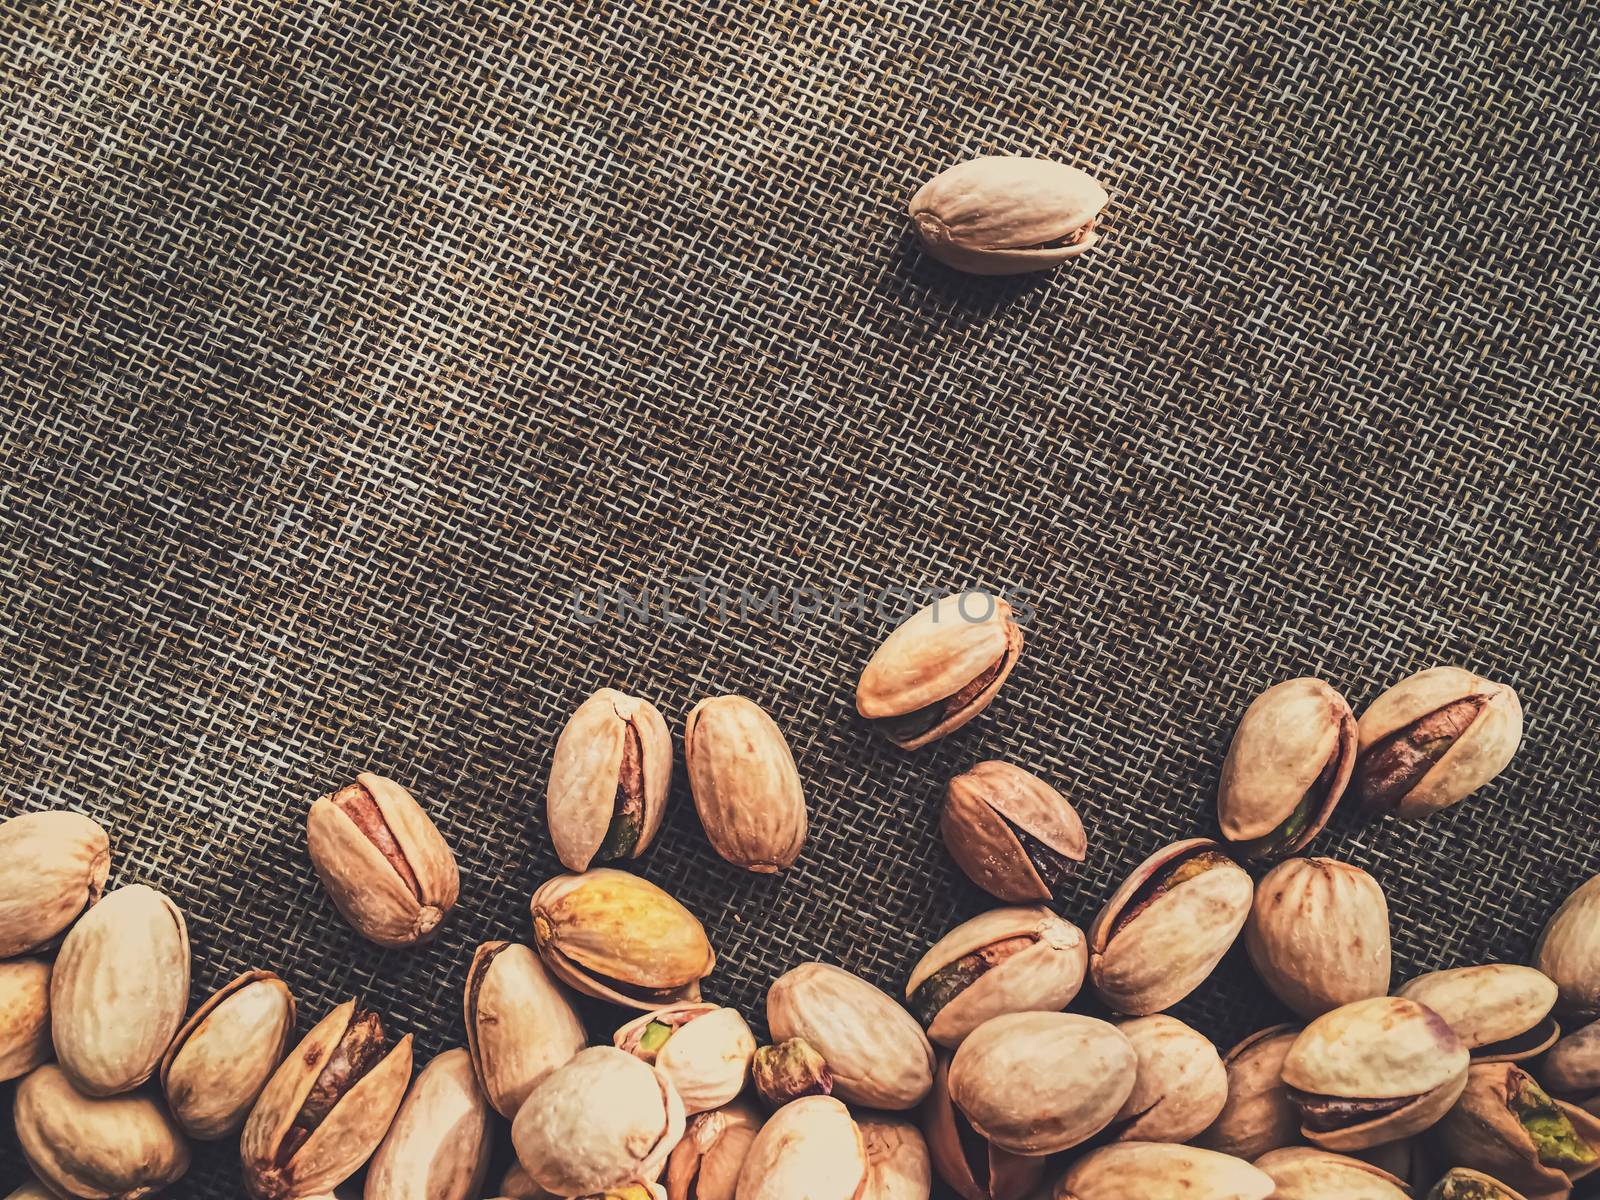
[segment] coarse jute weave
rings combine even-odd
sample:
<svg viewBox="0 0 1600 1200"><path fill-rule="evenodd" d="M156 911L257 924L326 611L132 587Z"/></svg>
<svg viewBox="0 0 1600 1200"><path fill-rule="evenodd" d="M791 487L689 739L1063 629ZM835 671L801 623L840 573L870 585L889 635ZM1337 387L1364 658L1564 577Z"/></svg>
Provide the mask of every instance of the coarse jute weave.
<svg viewBox="0 0 1600 1200"><path fill-rule="evenodd" d="M1340 818L1313 848L1366 866L1389 891L1400 980L1424 968L1526 955L1545 916L1599 864L1597 599L1600 24L1586 5L936 2L384 3L374 0L11 0L0 5L0 682L3 812L74 805L113 831L113 884L158 884L190 915L197 998L248 967L280 971L300 997L301 1027L356 991L417 1037L421 1058L461 1042L459 989L477 941L528 935L526 898L557 866L543 829L542 788L556 730L587 692L611 683L655 700L675 724L704 695L737 690L767 706L790 737L809 793L813 832L797 867L773 879L727 869L704 843L679 768L666 829L639 867L704 918L721 958L706 992L759 1022L765 983L795 962L823 957L895 991L933 937L986 903L947 861L934 828L943 780L982 757L1006 757L1041 772L1075 800L1091 833L1090 858L1061 907L1084 925L1127 869L1166 840L1214 830L1214 781L1235 720L1255 692L1299 672L1327 677L1359 707L1413 669L1459 662L1517 687L1529 714L1523 751L1487 793L1422 825ZM909 756L872 739L853 715L856 672L894 620L879 594L967 584L1008 588L1031 605L1025 658L989 714L948 740ZM308 801L368 766L406 782L439 820L464 870L463 900L437 945L415 953L377 953L339 922L308 868L301 824ZM1113 194L1100 247L1053 275L1009 281L969 280L924 261L906 230L904 199L931 172L978 152L1040 153L1090 168ZM1178 1012L1224 1044L1277 1016L1237 954ZM201 1151L178 1196L238 1195L232 1145ZM22 1170L10 1133L0 1143L0 1182Z"/></svg>

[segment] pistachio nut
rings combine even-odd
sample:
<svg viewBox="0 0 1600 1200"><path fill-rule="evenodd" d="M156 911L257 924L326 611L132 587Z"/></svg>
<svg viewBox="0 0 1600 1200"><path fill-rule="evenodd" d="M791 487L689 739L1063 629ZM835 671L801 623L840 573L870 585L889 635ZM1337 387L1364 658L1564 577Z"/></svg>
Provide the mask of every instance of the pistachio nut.
<svg viewBox="0 0 1600 1200"><path fill-rule="evenodd" d="M1117 1141L1187 1142L1209 1127L1217 1119L1228 1097L1228 1074L1216 1049L1208 1039L1179 1020L1162 1014L1125 1021L1117 1026L1132 1045L1138 1062L1133 1087L1110 1126Z"/></svg>
<svg viewBox="0 0 1600 1200"><path fill-rule="evenodd" d="M1072 1165L1053 1191L1053 1200L1217 1200L1265 1200L1274 1195L1274 1182L1266 1173L1240 1159L1196 1147L1167 1143L1125 1142L1092 1151Z"/></svg>
<svg viewBox="0 0 1600 1200"><path fill-rule="evenodd" d="M468 1050L479 1084L492 1106L504 1117L513 1118L535 1083L587 1046L587 1033L569 997L549 975L539 958L527 945L493 940L480 945L474 955L463 994L464 1021Z"/></svg>
<svg viewBox="0 0 1600 1200"><path fill-rule="evenodd" d="M52 1057L49 1004L51 964L40 959L20 958L0 963L0 1081L21 1077Z"/></svg>
<svg viewBox="0 0 1600 1200"><path fill-rule="evenodd" d="M1354 766L1357 739L1355 719L1345 698L1320 679L1302 677L1275 685L1256 698L1247 709L1229 747L1219 781L1217 807L1222 834L1245 858L1271 860L1298 852L1322 830L1341 799Z"/></svg>
<svg viewBox="0 0 1600 1200"><path fill-rule="evenodd" d="M150 1078L183 1020L189 993L190 949L184 915L164 894L143 885L130 885L108 894L78 921L63 940L52 974L50 1004L55 1055L77 1089L90 1096L106 1096L131 1090Z"/></svg>
<svg viewBox="0 0 1600 1200"><path fill-rule="evenodd" d="M25 1183L7 1195L6 1200L56 1200L56 1194L50 1191L41 1183L31 1181Z"/></svg>
<svg viewBox="0 0 1600 1200"><path fill-rule="evenodd" d="M1446 1020L1468 1048L1474 1062L1515 1061L1530 1058L1550 1048L1561 1034L1550 1013L1558 992L1554 983L1534 968L1512 964L1487 964L1432 972L1411 980L1395 994L1423 1003Z"/></svg>
<svg viewBox="0 0 1600 1200"><path fill-rule="evenodd" d="M53 1063L36 1068L17 1085L13 1107L14 1132L30 1168L53 1193L88 1200L133 1200L156 1195L186 1174L191 1155L184 1139L159 1102L142 1094L95 1098L76 1090L69 1076Z"/></svg>
<svg viewBox="0 0 1600 1200"><path fill-rule="evenodd" d="M456 861L442 836L409 791L389 779L364 771L355 782L315 801L307 816L307 846L315 871L345 920L362 936L379 945L394 949L428 942L458 897L459 879Z"/></svg>
<svg viewBox="0 0 1600 1200"><path fill-rule="evenodd" d="M1362 714L1358 723L1358 756L1352 783L1360 803L1371 813L1392 813L1404 819L1418 818L1457 803L1499 774L1512 759L1521 738L1523 717L1518 697L1509 686L1488 681L1458 667L1436 667L1417 673L1386 690Z"/></svg>
<svg viewBox="0 0 1600 1200"><path fill-rule="evenodd" d="M364 1165L386 1134L405 1095L412 1071L412 1038L408 1034L390 1049L381 1018L349 999L320 1020L275 1071L246 1120L240 1143L244 1183L255 1200L284 1200L332 1190Z"/></svg>
<svg viewBox="0 0 1600 1200"><path fill-rule="evenodd" d="M1418 1002L1400 997L1378 997L1356 1001L1318 1017L1301 1032L1284 1060L1282 1078L1299 1113L1303 1137L1321 1148L1344 1152L1404 1138L1430 1128L1455 1102L1467 1082L1468 1050L1444 1019Z"/></svg>
<svg viewBox="0 0 1600 1200"><path fill-rule="evenodd" d="M664 890L638 876L608 868L596 868L579 875L563 875L546 882L534 894L530 905L536 948L553 976L582 993L626 1007L647 1010L678 1001L699 999L699 981L712 970L717 960L699 920Z"/></svg>
<svg viewBox="0 0 1600 1200"><path fill-rule="evenodd" d="M744 1088L756 1048L755 1039L743 1017L735 1009L697 1002L683 1002L659 1008L623 1025L614 1035L615 1046L655 1066L673 1082L688 1116L716 1108L732 1101Z"/></svg>
<svg viewBox="0 0 1600 1200"><path fill-rule="evenodd" d="M1132 1090L1138 1059L1126 1034L1102 1020L1067 1013L1021 1013L996 1016L974 1030L955 1052L949 1071L949 1096L977 1132L1002 1149L1025 1155L1049 1154L1078 1145L1112 1123Z"/></svg>
<svg viewBox="0 0 1600 1200"><path fill-rule="evenodd" d="M1526 1200L1521 1193L1480 1172L1462 1167L1454 1167L1447 1172L1427 1195L1427 1200Z"/></svg>
<svg viewBox="0 0 1600 1200"><path fill-rule="evenodd" d="M860 1131L844 1104L832 1096L804 1096L780 1109L760 1128L748 1150L736 1185L735 1200L855 1200L865 1192L869 1171L866 1148Z"/></svg>
<svg viewBox="0 0 1600 1200"><path fill-rule="evenodd" d="M684 755L697 811L711 847L730 864L758 873L774 873L791 865L800 853L807 833L807 811L801 783L788 743L770 715L745 697L729 695L701 700L689 714L684 727Z"/></svg>
<svg viewBox="0 0 1600 1200"><path fill-rule="evenodd" d="M907 1004L935 1042L953 1049L978 1025L992 1016L1021 1011L1060 1011L1078 994L1087 968L1087 944L1079 929L1042 906L999 908L962 923L934 944L913 969L906 988Z"/></svg>
<svg viewBox="0 0 1600 1200"><path fill-rule="evenodd" d="M1252 1161L1269 1151L1294 1144L1299 1138L1299 1116L1282 1081L1282 1063L1301 1031L1297 1026L1279 1025L1255 1033L1231 1049L1223 1059L1228 1078L1227 1100L1215 1121L1196 1140L1202 1146Z"/></svg>
<svg viewBox="0 0 1600 1200"><path fill-rule="evenodd" d="M1426 1134L1361 1149L1351 1155L1395 1177L1405 1186L1415 1189L1424 1188L1438 1177L1438 1170L1433 1166L1427 1149Z"/></svg>
<svg viewBox="0 0 1600 1200"><path fill-rule="evenodd" d="M752 1078L757 1091L769 1108L774 1110L803 1096L832 1094L833 1076L821 1054L802 1038L791 1038L775 1045L763 1046L755 1052L752 1063Z"/></svg>
<svg viewBox="0 0 1600 1200"><path fill-rule="evenodd" d="M93 820L75 812L59 810L20 814L0 823L0 960L47 947L101 897L109 866L109 843L105 830Z"/></svg>
<svg viewBox="0 0 1600 1200"><path fill-rule="evenodd" d="M282 1059L293 1033L296 1005L287 985L272 972L252 971L239 976L210 997L180 1029L162 1059L159 1078L172 1115L188 1135L199 1140L215 1140L237 1131Z"/></svg>
<svg viewBox="0 0 1600 1200"><path fill-rule="evenodd" d="M513 1161L501 1179L496 1195L504 1200L552 1200L552 1194L535 1184L518 1162Z"/></svg>
<svg viewBox="0 0 1600 1200"><path fill-rule="evenodd" d="M1387 904L1382 889L1370 875L1358 867L1327 858L1292 858L1278 865L1259 882L1245 932L1245 947L1261 979L1284 1004L1304 1018L1311 1018L1355 1000L1387 994L1390 982L1391 952Z"/></svg>
<svg viewBox="0 0 1600 1200"><path fill-rule="evenodd" d="M951 167L926 182L910 200L909 211L923 245L933 258L955 269L977 275L1012 275L1051 268L1089 249L1096 242L1095 223L1108 198L1100 183L1081 169L1041 158L986 154Z"/></svg>
<svg viewBox="0 0 1600 1200"><path fill-rule="evenodd" d="M1018 1155L998 1147L977 1132L950 1099L948 1083L949 1061L942 1056L937 1064L933 1086L922 1110L923 1128L933 1166L943 1180L965 1200L1019 1200L1031 1194L1044 1175L1046 1161L1043 1157Z"/></svg>
<svg viewBox="0 0 1600 1200"><path fill-rule="evenodd" d="M763 1123L763 1117L746 1101L735 1101L718 1109L698 1114L688 1120L683 1138L668 1157L666 1168L666 1188L668 1200L733 1200L739 1175L748 1152Z"/></svg>
<svg viewBox="0 0 1600 1200"><path fill-rule="evenodd" d="M1533 1195L1565 1190L1600 1166L1600 1119L1575 1106L1551 1098L1524 1069L1511 1061L1473 1064L1464 1090L1453 1108L1435 1126L1432 1136L1446 1162L1480 1170L1508 1185Z"/></svg>
<svg viewBox="0 0 1600 1200"><path fill-rule="evenodd" d="M418 1073L368 1168L363 1200L477 1200L489 1164L493 1111L478 1087L469 1054L462 1048L441 1052Z"/></svg>
<svg viewBox="0 0 1600 1200"><path fill-rule="evenodd" d="M1548 922L1536 947L1533 965L1553 981L1558 989L1556 1012L1587 1020L1600 1016L1600 875L1596 875L1580 886L1566 898Z"/></svg>
<svg viewBox="0 0 1600 1200"><path fill-rule="evenodd" d="M950 779L940 821L941 835L953 860L974 883L998 899L1015 903L1049 900L1085 859L1087 842L1081 820L1065 797L1036 776L1007 762L990 760Z"/></svg>
<svg viewBox="0 0 1600 1200"><path fill-rule="evenodd" d="M1552 1094L1577 1103L1586 1103L1600 1093L1600 1023L1591 1023L1561 1038L1549 1049L1540 1068L1541 1081Z"/></svg>
<svg viewBox="0 0 1600 1200"><path fill-rule="evenodd" d="M637 858L650 846L664 817L672 769L672 741L665 720L654 704L602 687L580 705L557 738L547 789L547 825L559 859L570 871L583 872L593 863Z"/></svg>
<svg viewBox="0 0 1600 1200"><path fill-rule="evenodd" d="M916 749L959 728L982 712L992 701L1020 655L1024 639L1008 602L978 590L947 596L913 615L890 634L865 666L856 693L857 711L888 739L905 749Z"/></svg>
<svg viewBox="0 0 1600 1200"><path fill-rule="evenodd" d="M933 1051L916 1020L885 993L851 973L829 964L814 962L795 967L777 979L769 989L766 1005L769 1030L776 1042L801 1037L822 1055L834 1079L834 1094L852 1103L890 1111L912 1108L927 1095L932 1083Z"/></svg>
<svg viewBox="0 0 1600 1200"><path fill-rule="evenodd" d="M1105 1005L1127 1015L1149 1015L1173 1006L1206 979L1233 943L1249 914L1253 892L1250 876L1222 853L1216 842L1206 839L1192 839L1172 844L1150 856L1123 883L1101 911L1089 932L1091 981Z"/></svg>
<svg viewBox="0 0 1600 1200"><path fill-rule="evenodd" d="M536 1084L513 1121L512 1137L518 1159L536 1184L561 1196L586 1196L642 1179L654 1180L684 1133L683 1102L664 1072L612 1046L585 1049Z"/></svg>
<svg viewBox="0 0 1600 1200"><path fill-rule="evenodd" d="M1362 1160L1306 1147L1288 1147L1272 1151L1256 1160L1254 1165L1273 1179L1276 1189L1272 1194L1273 1200L1409 1200L1410 1194L1402 1181L1389 1173Z"/></svg>
<svg viewBox="0 0 1600 1200"><path fill-rule="evenodd" d="M932 1177L928 1147L916 1126L905 1120L882 1117L863 1117L856 1120L866 1151L868 1166L867 1182L859 1200L928 1200L931 1193Z"/></svg>

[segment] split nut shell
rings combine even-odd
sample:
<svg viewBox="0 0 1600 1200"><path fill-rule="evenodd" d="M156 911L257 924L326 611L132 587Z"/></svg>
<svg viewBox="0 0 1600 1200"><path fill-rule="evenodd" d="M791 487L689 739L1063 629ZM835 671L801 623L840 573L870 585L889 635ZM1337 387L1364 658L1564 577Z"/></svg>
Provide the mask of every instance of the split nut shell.
<svg viewBox="0 0 1600 1200"><path fill-rule="evenodd" d="M1194 1029L1170 1016L1155 1015L1122 1022L1118 1028L1134 1047L1137 1063L1134 1086L1112 1123L1118 1141L1187 1142L1210 1126L1220 1113L1228 1097L1228 1074L1213 1044Z"/></svg>
<svg viewBox="0 0 1600 1200"><path fill-rule="evenodd" d="M975 884L1000 900L1015 903L1047 901L1085 859L1087 840L1080 818L1065 797L1036 776L1007 762L990 760L950 779L940 819L940 833L953 860Z"/></svg>
<svg viewBox="0 0 1600 1200"><path fill-rule="evenodd" d="M547 825L560 862L571 871L582 872L592 864L639 857L650 846L664 818L672 769L672 740L664 719L654 704L602 687L577 708L557 739L547 789Z"/></svg>
<svg viewBox="0 0 1600 1200"><path fill-rule="evenodd" d="M1561 1032L1549 1015L1557 996L1556 984L1536 969L1515 964L1486 964L1432 972L1413 979L1395 993L1428 1006L1448 1022L1470 1051L1474 1062L1517 1061L1533 1057L1552 1047Z"/></svg>
<svg viewBox="0 0 1600 1200"><path fill-rule="evenodd" d="M527 945L493 940L477 947L462 998L467 1047L476 1077L491 1105L504 1117L513 1119L531 1089L553 1070L568 1061L587 1045L587 1033L569 997L548 973L538 957Z"/></svg>
<svg viewBox="0 0 1600 1200"><path fill-rule="evenodd" d="M734 1200L739 1175L752 1144L763 1123L762 1115L746 1101L735 1101L718 1109L698 1114L687 1121L684 1136L670 1154L666 1166L666 1189L669 1200Z"/></svg>
<svg viewBox="0 0 1600 1200"><path fill-rule="evenodd" d="M614 1035L614 1046L655 1066L673 1083L689 1116L733 1102L744 1088L756 1050L755 1038L741 1014L735 1009L697 1002L684 1002L657 1009L623 1025Z"/></svg>
<svg viewBox="0 0 1600 1200"><path fill-rule="evenodd" d="M171 1113L188 1135L199 1140L220 1139L238 1130L282 1059L294 1030L295 1002L287 986L272 972L252 971L237 977L204 1002L173 1039L161 1063L160 1079Z"/></svg>
<svg viewBox="0 0 1600 1200"><path fill-rule="evenodd" d="M1299 1140L1300 1119L1282 1079L1283 1062L1301 1031L1297 1026L1280 1025L1257 1032L1233 1047L1223 1059L1228 1078L1226 1102L1216 1119L1196 1140L1204 1147L1251 1161L1273 1150L1293 1145Z"/></svg>

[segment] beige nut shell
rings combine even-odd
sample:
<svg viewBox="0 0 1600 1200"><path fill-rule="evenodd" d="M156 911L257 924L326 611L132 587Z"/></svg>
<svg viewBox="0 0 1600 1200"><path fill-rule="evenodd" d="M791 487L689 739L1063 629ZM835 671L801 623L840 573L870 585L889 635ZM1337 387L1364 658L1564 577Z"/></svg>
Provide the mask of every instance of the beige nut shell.
<svg viewBox="0 0 1600 1200"><path fill-rule="evenodd" d="M758 873L775 873L793 864L807 836L807 810L802 786L789 745L775 722L762 708L742 696L729 695L701 700L685 719L684 754L696 809L712 847L728 863Z"/></svg>
<svg viewBox="0 0 1600 1200"><path fill-rule="evenodd" d="M492 1106L507 1119L513 1118L531 1089L553 1070L568 1061L587 1045L587 1033L572 1001L551 976L532 949L517 943L493 941L480 945L474 955L463 994L463 1012L468 1050L477 1080Z"/></svg>
<svg viewBox="0 0 1600 1200"><path fill-rule="evenodd" d="M493 1111L478 1088L467 1051L453 1048L438 1055L416 1075L368 1169L363 1200L478 1200L489 1163Z"/></svg>
<svg viewBox="0 0 1600 1200"><path fill-rule="evenodd" d="M238 1130L283 1057L293 1033L296 1005L287 985L270 971L251 971L237 977L207 999L179 1031L162 1059L159 1079L171 1113L188 1135L200 1140L219 1139Z"/></svg>
<svg viewBox="0 0 1600 1200"><path fill-rule="evenodd" d="M749 1101L737 1100L714 1110L698 1114L687 1121L684 1136L668 1158L665 1177L668 1200L734 1200L738 1177L756 1136L763 1124L763 1117Z"/></svg>
<svg viewBox="0 0 1600 1200"><path fill-rule="evenodd" d="M1300 1033L1299 1026L1279 1025L1256 1032L1233 1047L1223 1059L1228 1077L1227 1099L1217 1118L1196 1140L1199 1145L1251 1161L1273 1150L1293 1144L1299 1140L1299 1115L1290 1101L1282 1077L1282 1063Z"/></svg>
<svg viewBox="0 0 1600 1200"><path fill-rule="evenodd" d="M604 843L614 815L626 733L630 725L638 738L643 792L640 834L629 858L638 858L653 842L665 814L672 769L672 738L662 715L653 703L604 687L589 697L576 709L557 739L547 787L547 826L559 860L570 872L586 871Z"/></svg>
<svg viewBox="0 0 1600 1200"><path fill-rule="evenodd" d="M75 812L54 810L21 814L0 822L0 959L10 958L46 947L101 896L109 867L109 843L105 830L94 820Z"/></svg>
<svg viewBox="0 0 1600 1200"><path fill-rule="evenodd" d="M1397 990L1396 994L1426 1005L1446 1020L1472 1053L1475 1062L1510 1061L1533 1057L1552 1046L1561 1030L1548 1018L1557 997L1557 985L1541 972L1528 966L1495 963L1441 970L1416 977ZM1516 1040L1516 1048L1494 1052L1496 1046Z"/></svg>
<svg viewBox="0 0 1600 1200"><path fill-rule="evenodd" d="M882 1117L861 1117L857 1121L868 1159L868 1179L860 1200L927 1200L931 1193L932 1173L929 1152L923 1134L908 1120Z"/></svg>
<svg viewBox="0 0 1600 1200"><path fill-rule="evenodd" d="M1557 1012L1589 1020L1600 1014L1600 875L1595 875L1571 893L1548 921L1536 948L1533 965L1556 983L1558 989Z"/></svg>
<svg viewBox="0 0 1600 1200"><path fill-rule="evenodd" d="M1117 1141L1187 1142L1210 1126L1220 1113L1228 1097L1228 1074L1215 1047L1208 1039L1183 1022L1164 1014L1123 1021L1117 1026L1134 1048L1137 1064L1133 1089L1113 1120Z"/></svg>
<svg viewBox="0 0 1600 1200"><path fill-rule="evenodd" d="M1196 1200L1268 1200L1275 1190L1271 1177L1242 1160L1192 1146L1150 1142L1126 1142L1092 1151L1073 1164L1055 1187L1052 1200L1173 1200L1179 1196Z"/></svg>
<svg viewBox="0 0 1600 1200"><path fill-rule="evenodd" d="M736 1009L695 1002L685 1002L650 1011L618 1028L612 1041L616 1047L626 1050L653 1020L676 1013L694 1012L693 1018L680 1024L655 1055L654 1065L672 1081L684 1105L686 1114L693 1115L729 1104L742 1092L748 1079L757 1042L747 1023Z"/></svg>
<svg viewBox="0 0 1600 1200"><path fill-rule="evenodd" d="M1088 844L1082 822L1072 805L1062 794L1032 773L1002 760L983 761L948 781L940 822L941 837L955 862L974 883L998 899L1015 903L1051 900L1051 888L1041 876L1016 830L1021 830L1068 861L1083 862Z"/></svg>
<svg viewBox="0 0 1600 1200"><path fill-rule="evenodd" d="M52 1057L49 998L50 992L51 964L41 959L19 958L0 963L0 1082L23 1076Z"/></svg>
<svg viewBox="0 0 1600 1200"><path fill-rule="evenodd" d="M845 1105L832 1096L807 1096L785 1105L769 1118L756 1135L743 1164L736 1189L736 1200L856 1200L866 1185L868 1164L864 1139Z"/></svg>
<svg viewBox="0 0 1600 1200"><path fill-rule="evenodd" d="M1270 1152L1257 1159L1254 1165L1272 1178L1276 1187L1271 1200L1409 1200L1410 1193L1398 1178L1362 1160L1306 1147L1288 1147Z"/></svg>

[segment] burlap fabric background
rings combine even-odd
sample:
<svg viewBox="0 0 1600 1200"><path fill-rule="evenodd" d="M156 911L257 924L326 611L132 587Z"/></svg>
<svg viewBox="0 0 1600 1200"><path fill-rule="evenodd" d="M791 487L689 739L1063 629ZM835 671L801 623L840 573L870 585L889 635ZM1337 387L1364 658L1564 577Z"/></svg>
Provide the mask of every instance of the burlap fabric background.
<svg viewBox="0 0 1600 1200"><path fill-rule="evenodd" d="M1075 800L1092 834L1089 861L1061 908L1084 925L1127 868L1168 839L1213 831L1214 780L1234 722L1254 692L1298 672L1328 677L1358 706L1413 669L1458 661L1518 687L1529 715L1522 753L1488 793L1424 825L1340 819L1314 850L1359 861L1389 890L1400 980L1424 968L1525 954L1554 904L1595 868L1597 450L1595 10L1571 6L929 3L438 4L10 1L0 24L0 336L4 811L79 806L112 829L115 883L161 885L190 915L197 999L248 967L284 974L310 1021L356 991L416 1035L421 1058L462 1042L458 995L473 945L528 934L526 898L557 866L543 829L542 788L555 732L588 691L614 683L656 700L676 726L698 697L737 690L767 706L790 736L809 793L813 834L794 870L760 879L727 868L706 848L679 771L665 833L638 866L703 917L722 958L706 992L760 1021L765 983L793 963L823 957L895 991L933 937L986 902L947 862L934 829L943 780L980 758L1003 756L1038 770ZM937 747L907 756L873 740L852 713L857 670L894 620L879 592L966 584L1011 588L1033 607L1024 662L987 716ZM439 820L464 868L463 900L439 943L416 953L375 953L340 923L310 874L301 824L308 801L367 766L407 782ZM932 171L977 152L1038 152L1090 167L1112 192L1102 247L1052 276L974 282L925 262L906 233L903 200ZM1237 955L1179 1013L1225 1043L1276 1016ZM180 1196L236 1195L232 1146L201 1152ZM772 603L699 610L695 578ZM645 614L595 604L594 589L657 590ZM8 1132L0 1180L21 1170Z"/></svg>

